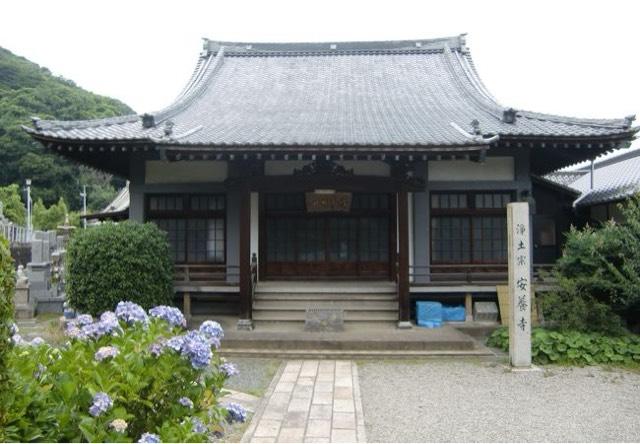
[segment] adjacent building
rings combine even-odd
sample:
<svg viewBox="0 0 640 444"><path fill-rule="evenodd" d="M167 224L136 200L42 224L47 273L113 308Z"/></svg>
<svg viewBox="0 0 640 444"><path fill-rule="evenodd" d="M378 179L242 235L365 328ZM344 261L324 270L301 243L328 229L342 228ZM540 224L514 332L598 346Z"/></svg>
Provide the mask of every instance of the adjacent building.
<svg viewBox="0 0 640 444"><path fill-rule="evenodd" d="M254 300L262 288L291 285L316 282L342 283L391 289L393 300L370 319L408 323L411 315L411 298L427 294L495 292L495 285L506 278L506 204L518 200L532 203L534 263L553 261L559 251L560 234L566 227L576 191L541 177L550 172L628 145L634 136L633 117L618 119L578 119L515 109L498 103L479 78L463 36L427 40L318 43L243 43L206 40L190 81L172 104L159 112L87 121L35 121L26 130L47 149L84 164L129 179L129 219L154 222L168 233L180 281L175 288L189 295L205 294L238 310L242 326L249 326L253 317L278 319L294 309L266 310ZM355 313L353 319L368 319ZM298 310L305 303L296 300Z"/></svg>

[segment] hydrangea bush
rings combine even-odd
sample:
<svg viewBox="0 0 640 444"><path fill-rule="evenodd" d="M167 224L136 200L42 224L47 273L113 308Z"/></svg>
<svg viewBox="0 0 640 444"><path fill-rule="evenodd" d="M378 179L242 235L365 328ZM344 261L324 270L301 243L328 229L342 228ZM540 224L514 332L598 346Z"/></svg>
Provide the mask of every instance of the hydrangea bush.
<svg viewBox="0 0 640 444"><path fill-rule="evenodd" d="M146 311L136 304L129 302L120 302L114 312L105 312L95 319L87 315L81 315L67 321L65 332L69 340L63 347L52 347L41 340L25 342L17 334L9 358L13 388L9 396L8 420L5 425L6 439L10 441L171 442L202 442L223 432L223 422L231 423L246 420L246 414L240 405L222 406L219 401L225 379L237 372L236 368L219 356L218 349L224 332L218 323L208 320L197 330L185 331L186 322L181 312L173 307L159 306Z"/></svg>

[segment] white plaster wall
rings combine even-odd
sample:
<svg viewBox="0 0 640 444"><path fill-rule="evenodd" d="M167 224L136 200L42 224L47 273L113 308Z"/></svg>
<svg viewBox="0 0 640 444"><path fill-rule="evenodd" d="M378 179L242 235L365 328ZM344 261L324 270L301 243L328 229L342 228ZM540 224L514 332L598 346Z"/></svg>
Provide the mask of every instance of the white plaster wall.
<svg viewBox="0 0 640 444"><path fill-rule="evenodd" d="M347 169L353 169L355 175L382 176L390 176L390 168L387 163L380 161L337 161L337 163L343 166ZM312 161L306 160L293 160L287 161L273 160L267 160L265 163L265 175L289 175L293 174L294 169L300 169Z"/></svg>
<svg viewBox="0 0 640 444"><path fill-rule="evenodd" d="M429 161L427 166L428 170L428 181L513 181L515 178L515 166L513 157L487 157L485 162L480 163L468 160L453 160Z"/></svg>
<svg viewBox="0 0 640 444"><path fill-rule="evenodd" d="M186 183L200 183L223 182L227 177L227 163L223 161L184 161L172 162L153 160L145 161L145 184L163 184Z"/></svg>
<svg viewBox="0 0 640 444"><path fill-rule="evenodd" d="M259 199L258 201L259 196L257 192L252 192L250 196L250 244L251 254L255 253L259 262Z"/></svg>

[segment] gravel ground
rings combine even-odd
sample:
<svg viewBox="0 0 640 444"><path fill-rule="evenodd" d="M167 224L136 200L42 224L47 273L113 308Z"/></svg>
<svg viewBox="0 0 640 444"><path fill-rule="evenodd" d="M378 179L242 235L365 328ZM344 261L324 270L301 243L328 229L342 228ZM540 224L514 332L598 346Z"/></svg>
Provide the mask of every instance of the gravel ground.
<svg viewBox="0 0 640 444"><path fill-rule="evenodd" d="M250 394L259 397L263 396L273 377L282 362L276 359L246 358L233 357L227 359L238 367L239 374L231 377L224 386L226 388ZM231 443L240 442L245 430L251 422L252 416L250 412L245 423L235 423L226 427L223 436L218 442L226 442Z"/></svg>
<svg viewBox="0 0 640 444"><path fill-rule="evenodd" d="M238 367L239 374L231 377L224 386L227 388L246 393L259 397L263 396L280 364L282 361L275 359L231 357L227 359Z"/></svg>
<svg viewBox="0 0 640 444"><path fill-rule="evenodd" d="M640 373L617 369L561 367L545 367L540 372L512 373L501 363L478 360L427 360L419 362L379 362L365 361L358 363L367 437L370 442L449 442L453 441L518 442L528 441L557 442L640 442Z"/></svg>

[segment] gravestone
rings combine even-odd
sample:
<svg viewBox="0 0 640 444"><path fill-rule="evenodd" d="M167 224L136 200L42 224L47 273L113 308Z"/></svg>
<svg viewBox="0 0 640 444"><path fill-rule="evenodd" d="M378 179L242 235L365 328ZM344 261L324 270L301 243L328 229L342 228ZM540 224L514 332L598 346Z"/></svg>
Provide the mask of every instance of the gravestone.
<svg viewBox="0 0 640 444"><path fill-rule="evenodd" d="M322 332L344 331L344 310L336 308L307 308L305 318L305 323L304 327L305 331Z"/></svg>
<svg viewBox="0 0 640 444"><path fill-rule="evenodd" d="M19 265L17 273L17 278L14 295L15 315L16 319L26 319L34 317L35 311L34 307L29 298L29 284L22 265Z"/></svg>

